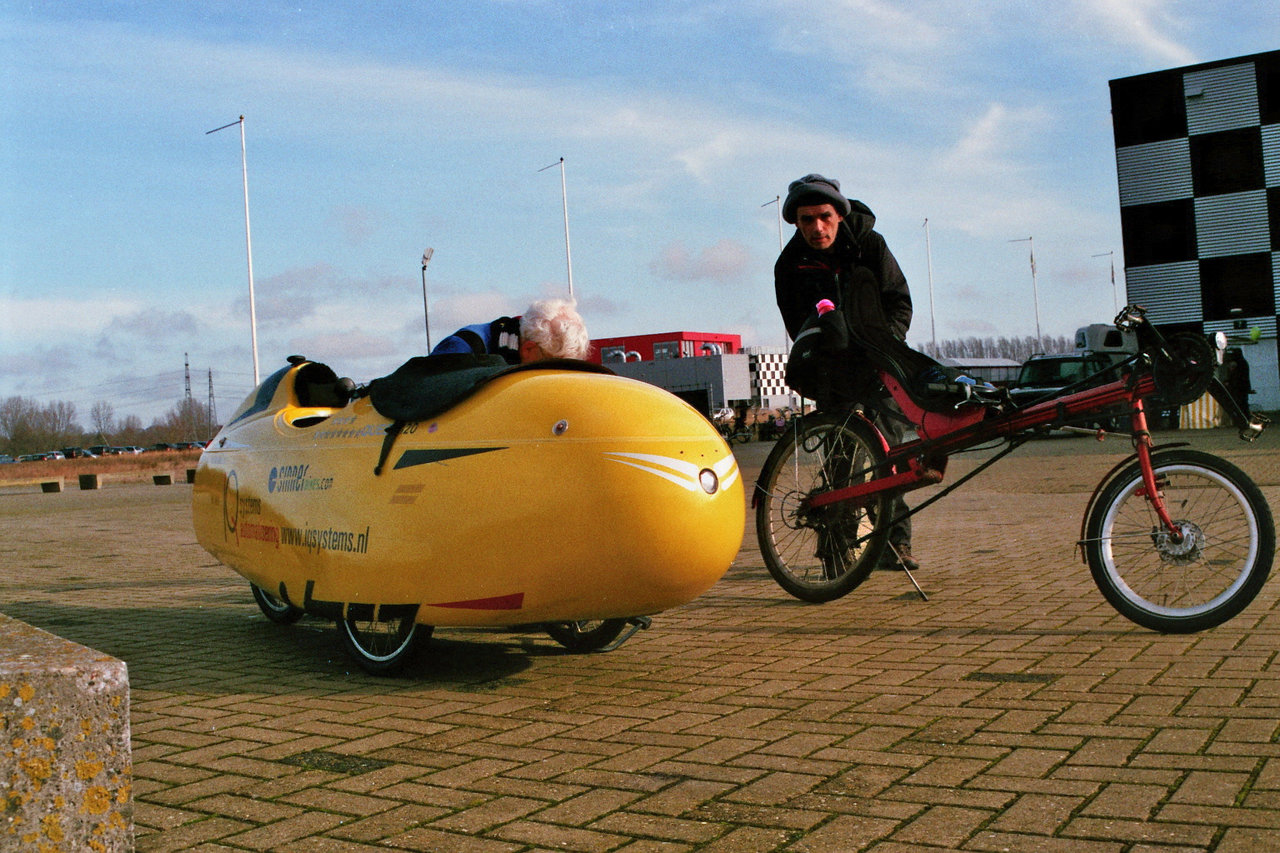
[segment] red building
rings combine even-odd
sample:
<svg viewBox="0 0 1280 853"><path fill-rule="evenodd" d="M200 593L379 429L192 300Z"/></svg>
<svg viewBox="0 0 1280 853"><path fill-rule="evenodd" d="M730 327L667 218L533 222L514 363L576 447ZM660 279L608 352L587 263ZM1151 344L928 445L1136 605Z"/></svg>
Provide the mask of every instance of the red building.
<svg viewBox="0 0 1280 853"><path fill-rule="evenodd" d="M742 350L741 336L703 332L672 332L656 334L641 334L592 340L592 351L589 359L595 363L607 363L623 361L647 361L715 355L741 354Z"/></svg>

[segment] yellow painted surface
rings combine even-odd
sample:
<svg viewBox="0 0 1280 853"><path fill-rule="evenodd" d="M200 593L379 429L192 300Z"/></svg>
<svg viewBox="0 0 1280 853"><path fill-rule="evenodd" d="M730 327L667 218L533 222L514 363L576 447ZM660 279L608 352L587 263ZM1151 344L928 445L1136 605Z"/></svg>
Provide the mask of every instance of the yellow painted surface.
<svg viewBox="0 0 1280 853"><path fill-rule="evenodd" d="M726 571L741 545L744 519L743 483L735 459L713 426L689 405L654 386L616 376L560 369L521 371L494 378L471 397L437 418L405 426L380 477L373 474L389 423L364 397L339 410L297 407L292 387L297 366L280 382L270 406L225 428L202 456L192 493L196 537L215 557L266 590L302 607L309 588L311 601L371 605L419 605L418 622L435 625L496 625L633 616L654 613L687 602L713 585ZM713 472L718 487L710 495L699 483Z"/></svg>

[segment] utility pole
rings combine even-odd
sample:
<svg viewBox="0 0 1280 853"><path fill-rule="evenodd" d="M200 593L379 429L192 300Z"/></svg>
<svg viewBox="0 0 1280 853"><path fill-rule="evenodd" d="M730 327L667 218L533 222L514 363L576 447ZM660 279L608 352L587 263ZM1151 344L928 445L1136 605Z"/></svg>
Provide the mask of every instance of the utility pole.
<svg viewBox="0 0 1280 853"><path fill-rule="evenodd" d="M184 352L184 399L183 408L186 414L185 418L187 425L188 440L195 440L194 407L192 398L191 383L188 354Z"/></svg>
<svg viewBox="0 0 1280 853"><path fill-rule="evenodd" d="M208 423L207 436L197 440L205 440L205 438L211 438L214 430L218 426L216 412L212 372L211 367L208 370Z"/></svg>

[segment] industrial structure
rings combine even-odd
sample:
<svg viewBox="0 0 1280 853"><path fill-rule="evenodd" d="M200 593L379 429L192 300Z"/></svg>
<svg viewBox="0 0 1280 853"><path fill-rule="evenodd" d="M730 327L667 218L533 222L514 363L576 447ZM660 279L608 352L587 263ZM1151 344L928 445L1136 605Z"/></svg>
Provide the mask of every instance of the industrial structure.
<svg viewBox="0 0 1280 853"><path fill-rule="evenodd" d="M800 398L784 382L786 354L782 348L770 347L743 348L740 335L682 331L597 339L592 341L592 360L606 365L616 373L651 383L672 392L707 415L721 408L732 408L742 405L771 409L786 407L799 408Z"/></svg>

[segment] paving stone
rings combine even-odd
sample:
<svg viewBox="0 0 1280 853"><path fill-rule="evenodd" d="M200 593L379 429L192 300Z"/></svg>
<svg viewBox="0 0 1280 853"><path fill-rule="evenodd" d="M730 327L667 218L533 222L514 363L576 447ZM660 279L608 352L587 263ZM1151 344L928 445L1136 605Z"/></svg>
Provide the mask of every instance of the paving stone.
<svg viewBox="0 0 1280 853"><path fill-rule="evenodd" d="M772 853L942 850L1131 853L1280 850L1280 670L1272 662L1280 640L1280 584L1273 580L1243 614L1217 629L1192 635L1163 635L1132 626L1103 600L1073 547L1080 514L1098 478L1127 450L1119 445L1053 438L1036 440L916 520L926 603L895 573L876 573L846 598L816 607L787 597L768 576L747 517L743 550L721 583L608 654L566 655L539 631L439 629L425 658L396 680L367 677L344 656L330 623L308 617L292 627L272 625L256 610L243 580L205 555L191 536L189 495L123 486L63 495L49 526L28 523L49 513L49 503L13 494L0 503L0 593L7 614L126 661L130 668L136 841L139 850L353 853L383 849L461 853L692 853ZM1214 430L1170 437L1222 454L1254 475L1272 505L1280 506L1280 452ZM748 483L770 445L749 443L740 450ZM952 481L976 463L957 456L947 475Z"/></svg>

